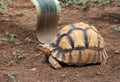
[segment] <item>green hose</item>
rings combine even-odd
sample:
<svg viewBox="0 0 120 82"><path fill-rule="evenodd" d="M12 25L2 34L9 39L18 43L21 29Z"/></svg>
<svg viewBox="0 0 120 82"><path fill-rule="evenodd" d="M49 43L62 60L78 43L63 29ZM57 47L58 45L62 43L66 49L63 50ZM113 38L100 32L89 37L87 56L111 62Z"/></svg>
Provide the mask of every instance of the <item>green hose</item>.
<svg viewBox="0 0 120 82"><path fill-rule="evenodd" d="M37 36L38 40L42 43L49 43L53 38L56 34L57 28L56 29L58 22L59 18L59 14L61 10L60 5L58 1L59 0L31 0L35 6L38 12L37 28Z"/></svg>

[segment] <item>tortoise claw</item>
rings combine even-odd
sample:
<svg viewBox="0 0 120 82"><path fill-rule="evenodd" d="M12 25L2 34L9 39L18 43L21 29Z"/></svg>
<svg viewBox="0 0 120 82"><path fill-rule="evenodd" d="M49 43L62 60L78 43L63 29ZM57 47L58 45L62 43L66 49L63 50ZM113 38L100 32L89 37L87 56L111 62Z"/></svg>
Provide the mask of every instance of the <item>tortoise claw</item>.
<svg viewBox="0 0 120 82"><path fill-rule="evenodd" d="M103 65L102 66L107 64L107 60L105 60L99 65Z"/></svg>

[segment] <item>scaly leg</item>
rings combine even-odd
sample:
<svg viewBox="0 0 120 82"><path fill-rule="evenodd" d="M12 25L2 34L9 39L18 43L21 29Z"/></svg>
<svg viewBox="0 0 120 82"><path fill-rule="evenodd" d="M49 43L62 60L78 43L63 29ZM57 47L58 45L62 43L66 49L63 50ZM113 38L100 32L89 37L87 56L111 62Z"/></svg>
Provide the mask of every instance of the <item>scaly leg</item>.
<svg viewBox="0 0 120 82"><path fill-rule="evenodd" d="M62 68L62 67L56 59L54 59L51 55L48 60L52 67L56 69L58 69Z"/></svg>
<svg viewBox="0 0 120 82"><path fill-rule="evenodd" d="M104 59L101 63L101 65L106 65L107 63L108 55L104 49L103 59Z"/></svg>

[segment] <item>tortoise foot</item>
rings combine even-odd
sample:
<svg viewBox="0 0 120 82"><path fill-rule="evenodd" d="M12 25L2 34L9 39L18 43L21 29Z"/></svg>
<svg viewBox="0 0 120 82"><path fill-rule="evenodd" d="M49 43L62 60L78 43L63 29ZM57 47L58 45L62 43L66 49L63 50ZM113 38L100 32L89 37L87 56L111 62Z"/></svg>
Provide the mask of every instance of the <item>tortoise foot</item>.
<svg viewBox="0 0 120 82"><path fill-rule="evenodd" d="M48 60L51 65L54 69L58 69L62 68L62 67L56 59L54 59L51 55Z"/></svg>

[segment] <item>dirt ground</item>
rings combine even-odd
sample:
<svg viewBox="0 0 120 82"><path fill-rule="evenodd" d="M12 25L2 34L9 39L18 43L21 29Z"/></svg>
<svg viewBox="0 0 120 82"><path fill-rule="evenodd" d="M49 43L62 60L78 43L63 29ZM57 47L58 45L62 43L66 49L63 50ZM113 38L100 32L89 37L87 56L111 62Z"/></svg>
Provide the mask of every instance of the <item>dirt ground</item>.
<svg viewBox="0 0 120 82"><path fill-rule="evenodd" d="M103 66L99 65L94 65L82 67L67 67L67 66L61 69L57 70L53 69L50 65L51 64L47 63L43 53L36 48L36 47L39 43L36 37L36 32L37 14L35 9L31 2L28 0L17 0L17 3L9 8L7 13L3 15L0 14L0 38L2 38L0 41L0 82L119 82L120 80L120 32L111 29L112 24L113 25L120 25L120 20L116 18L109 18L111 17L104 18L103 14L108 10L106 9L116 8L120 8L120 7L113 4L107 6L103 8L99 8L95 5L93 4L89 4L90 6L87 12L83 12L81 9L81 6L77 5L73 5L63 10L60 15L60 20L58 26L59 27L61 28L68 24L78 22L83 22L96 26L100 33L104 38L106 43L107 48L107 52L109 56L109 59L107 65Z"/></svg>

